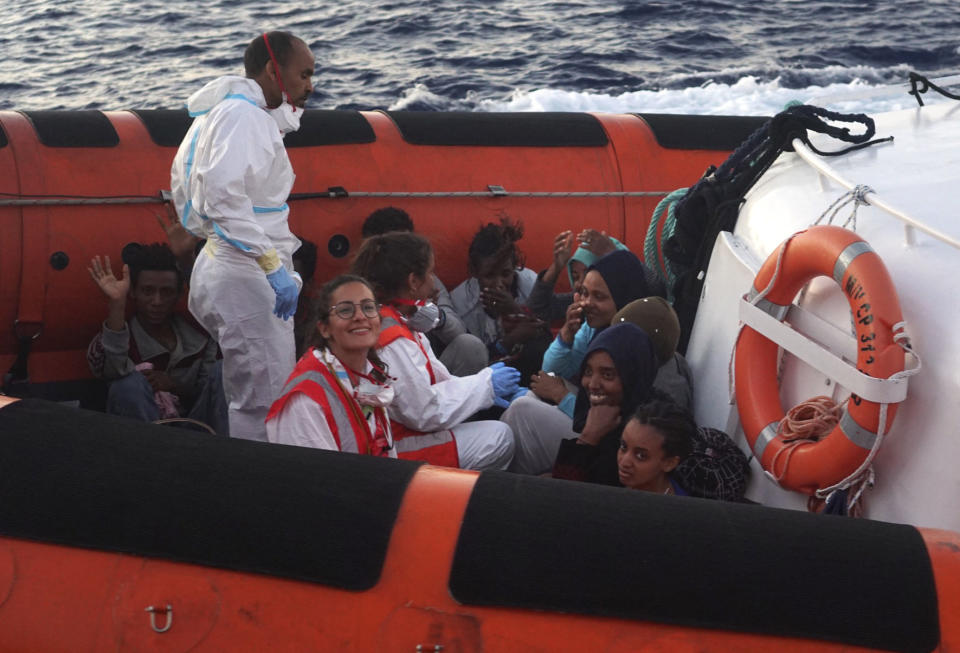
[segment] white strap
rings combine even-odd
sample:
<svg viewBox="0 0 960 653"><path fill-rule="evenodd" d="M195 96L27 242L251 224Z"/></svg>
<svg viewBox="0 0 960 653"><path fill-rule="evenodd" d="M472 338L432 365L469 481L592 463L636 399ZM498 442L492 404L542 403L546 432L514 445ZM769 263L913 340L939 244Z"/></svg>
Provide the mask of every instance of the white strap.
<svg viewBox="0 0 960 653"><path fill-rule="evenodd" d="M900 403L907 397L908 378L881 379L869 376L793 329L752 304L744 298L740 302L739 318L743 323L852 392L871 402L891 404Z"/></svg>

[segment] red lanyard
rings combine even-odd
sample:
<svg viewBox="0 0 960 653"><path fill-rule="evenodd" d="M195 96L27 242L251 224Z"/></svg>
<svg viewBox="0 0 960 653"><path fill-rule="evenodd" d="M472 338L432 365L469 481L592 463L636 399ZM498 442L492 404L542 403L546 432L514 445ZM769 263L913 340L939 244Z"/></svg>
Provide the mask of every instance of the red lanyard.
<svg viewBox="0 0 960 653"><path fill-rule="evenodd" d="M285 91L279 67L268 38L267 33L263 33L263 39L269 56L274 66L279 87L281 91L282 95L286 95L289 100L290 95ZM294 113L296 113L296 106L291 104Z"/></svg>
<svg viewBox="0 0 960 653"><path fill-rule="evenodd" d="M372 407L376 429L372 434L369 423L364 416L361 406L351 392L347 392L330 362L324 360L325 364L338 385L355 419L362 426L367 442L367 453L376 456L387 456L390 446L386 436L384 421L380 413L385 411ZM337 361L348 373L353 372L374 382L369 376L347 368L334 354Z"/></svg>

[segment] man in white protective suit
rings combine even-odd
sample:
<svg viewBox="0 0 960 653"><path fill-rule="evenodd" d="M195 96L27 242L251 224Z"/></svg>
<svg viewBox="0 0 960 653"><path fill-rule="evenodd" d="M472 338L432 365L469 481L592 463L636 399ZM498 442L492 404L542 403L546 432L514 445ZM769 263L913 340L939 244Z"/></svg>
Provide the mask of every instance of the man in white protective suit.
<svg viewBox="0 0 960 653"><path fill-rule="evenodd" d="M230 436L266 441L265 417L295 365L294 314L302 281L292 265L292 255L301 244L289 229L287 199L295 177L283 143L283 135L298 128L304 105L311 92L315 61L307 43L289 33L276 31L257 36L246 49L244 57L245 76L224 76L207 84L188 99L187 107L194 120L178 151L171 170L173 201L184 228L207 242L194 264L188 300L189 311L218 342L223 354L223 386L229 406Z"/></svg>

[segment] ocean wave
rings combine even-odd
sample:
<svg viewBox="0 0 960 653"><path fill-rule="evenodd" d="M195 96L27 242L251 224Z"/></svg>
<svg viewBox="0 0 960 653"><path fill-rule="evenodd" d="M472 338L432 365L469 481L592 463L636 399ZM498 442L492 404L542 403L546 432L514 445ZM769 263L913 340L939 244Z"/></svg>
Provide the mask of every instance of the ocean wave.
<svg viewBox="0 0 960 653"><path fill-rule="evenodd" d="M860 80L822 85L812 85L801 89L786 87L777 79L765 83L752 76L746 76L731 84L708 82L701 86L653 91L642 90L613 95L554 89L516 90L506 100L479 100L476 110L499 112L522 111L558 111L620 113L668 113L714 115L745 115L766 116L778 113L790 102L816 102L817 97L830 100L819 105L836 110L850 112L876 112L898 110L918 105L916 100L907 93L908 87L904 84L894 86L876 85ZM929 93L924 99L927 104L945 100L942 96Z"/></svg>
<svg viewBox="0 0 960 653"><path fill-rule="evenodd" d="M309 106L352 109L665 111L770 114L788 101L816 94L847 92L905 80L912 69L930 76L960 72L960 52L955 35L960 23L954 0L903 0L897 3L834 3L823 0L799 0L764 3L735 0L652 0L640 3L612 3L607 0L549 0L539 3L434 0L428 7L420 0L384 0L268 6L248 0L129 2L114 0L72 4L49 0L9 0L0 7L0 37L6 66L0 67L0 109L177 108L202 83L222 74L242 74L243 47L263 29L290 29L309 42L317 58L316 93Z"/></svg>

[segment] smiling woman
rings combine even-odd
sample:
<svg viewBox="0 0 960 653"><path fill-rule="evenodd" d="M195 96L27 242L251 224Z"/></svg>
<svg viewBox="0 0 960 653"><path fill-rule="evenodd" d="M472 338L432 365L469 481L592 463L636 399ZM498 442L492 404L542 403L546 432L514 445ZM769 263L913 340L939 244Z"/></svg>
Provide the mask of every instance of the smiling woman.
<svg viewBox="0 0 960 653"><path fill-rule="evenodd" d="M394 398L385 367L373 351L382 327L378 306L370 283L355 275L341 275L326 284L320 291L315 310L318 316L315 344L302 357L288 380L279 399L272 406L267 418L267 435L270 442L381 456L396 457L386 407Z"/></svg>
<svg viewBox="0 0 960 653"><path fill-rule="evenodd" d="M581 366L581 386L576 400L573 429L580 436L562 440L553 469L553 477L619 486L616 453L620 444L621 434L628 418L638 406L649 399L658 368L653 343L644 331L632 323L622 323L604 330L592 342Z"/></svg>

